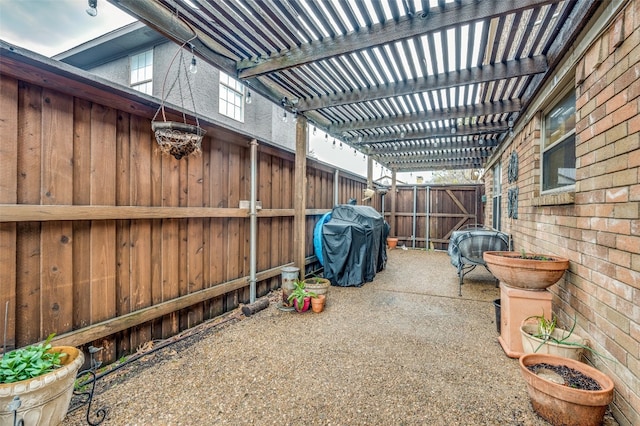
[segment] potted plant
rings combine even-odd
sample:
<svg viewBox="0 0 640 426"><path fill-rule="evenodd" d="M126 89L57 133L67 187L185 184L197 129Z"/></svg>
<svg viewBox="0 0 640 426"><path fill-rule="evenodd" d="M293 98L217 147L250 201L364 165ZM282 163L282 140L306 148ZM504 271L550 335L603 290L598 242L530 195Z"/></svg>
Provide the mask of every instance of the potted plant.
<svg viewBox="0 0 640 426"><path fill-rule="evenodd" d="M309 309L311 297L318 295L313 292L308 291L305 287L305 282L302 280L295 280L294 284L295 286L288 298L289 303L293 302L294 307L297 312L304 312Z"/></svg>
<svg viewBox="0 0 640 426"><path fill-rule="evenodd" d="M14 420L22 419L25 424L40 424L55 425L61 423L67 412L72 395L77 372L84 363L84 354L76 348L67 346L52 347L50 343L54 335L52 333L44 343L14 350L3 355L0 361L0 424L13 424Z"/></svg>
<svg viewBox="0 0 640 426"><path fill-rule="evenodd" d="M535 290L543 290L560 280L569 266L569 259L554 255L549 255L534 253L526 253L523 249L520 253L508 251L484 251L483 258L490 272L499 280L508 286L520 289Z"/></svg>
<svg viewBox="0 0 640 426"><path fill-rule="evenodd" d="M603 418L608 405L613 399L614 382L607 375L592 367L579 361L548 354L535 354L524 354L519 360L521 373L526 383L532 406L535 412L553 425L578 426L594 426L602 424Z"/></svg>
<svg viewBox="0 0 640 426"><path fill-rule="evenodd" d="M324 294L317 294L316 296L312 296L311 299L311 303L312 311L315 313L319 313L323 311L326 300L326 295Z"/></svg>
<svg viewBox="0 0 640 426"><path fill-rule="evenodd" d="M313 276L304 280L306 290L313 292L319 295L322 294L326 295L331 284L330 280L321 277Z"/></svg>
<svg viewBox="0 0 640 426"><path fill-rule="evenodd" d="M587 341L574 333L576 322L575 318L573 324L570 330L565 330L557 327L557 317L553 314L551 319L546 319L543 315L527 317L521 324L520 330L522 338L522 344L524 353L538 353L551 354L573 359L579 361L584 349L592 350L587 345Z"/></svg>

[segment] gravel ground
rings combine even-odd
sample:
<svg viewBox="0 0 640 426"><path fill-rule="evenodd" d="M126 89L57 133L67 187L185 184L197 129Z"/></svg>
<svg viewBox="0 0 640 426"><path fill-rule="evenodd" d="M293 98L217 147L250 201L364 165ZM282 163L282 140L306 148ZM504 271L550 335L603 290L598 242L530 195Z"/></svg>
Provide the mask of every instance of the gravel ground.
<svg viewBox="0 0 640 426"><path fill-rule="evenodd" d="M396 249L390 252L387 268L362 287L330 287L325 311L319 314L284 312L275 307L279 292L271 293L272 302L268 308L246 319L238 310L198 327L192 336L145 355L99 380L94 408L108 406L107 425L402 425L548 425L532 411L517 360L506 357L498 342L492 300L500 297L492 276L482 268L472 272L465 279L462 297L458 297L457 276L446 253ZM84 425L84 412L76 411L67 416L63 425ZM608 414L604 425L613 426L617 424Z"/></svg>

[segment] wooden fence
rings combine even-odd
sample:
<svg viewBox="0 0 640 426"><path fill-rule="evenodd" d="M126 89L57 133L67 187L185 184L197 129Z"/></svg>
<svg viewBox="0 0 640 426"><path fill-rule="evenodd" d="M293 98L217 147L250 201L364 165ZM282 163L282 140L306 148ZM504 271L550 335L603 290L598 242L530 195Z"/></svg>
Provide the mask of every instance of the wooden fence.
<svg viewBox="0 0 640 426"><path fill-rule="evenodd" d="M395 218L392 212L386 212L385 216L391 225L391 234L399 238L399 243L410 247L446 250L452 232L468 224L483 224L484 206L482 199L484 192L484 184L458 185L424 185L406 185L398 186L396 193Z"/></svg>
<svg viewBox="0 0 640 426"><path fill-rule="evenodd" d="M248 302L249 246L249 210L238 208L241 200L249 200L250 186L249 138L206 122L202 154L178 161L157 151L150 120L158 105L128 90L114 88L96 77L54 63L3 51L0 57L0 135L0 323L6 331L6 348L20 347L41 340L56 332L58 344L103 346L101 361L110 362L152 339L165 338ZM257 243L258 297L280 286L280 268L293 262L294 154L260 142L257 167L259 211ZM309 159L307 170L307 192L306 255L313 268L313 227L319 216L333 207L335 169ZM340 171L338 185L339 203L362 198L366 179ZM380 199L376 195L370 205L380 210Z"/></svg>

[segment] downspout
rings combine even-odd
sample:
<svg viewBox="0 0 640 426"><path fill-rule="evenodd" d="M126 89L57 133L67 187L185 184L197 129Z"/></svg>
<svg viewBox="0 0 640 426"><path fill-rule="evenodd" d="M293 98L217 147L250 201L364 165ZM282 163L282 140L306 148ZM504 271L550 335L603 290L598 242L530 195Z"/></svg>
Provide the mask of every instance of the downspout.
<svg viewBox="0 0 640 426"><path fill-rule="evenodd" d="M413 210L412 231L412 248L415 248L416 244L416 232L417 210L417 186L413 186Z"/></svg>
<svg viewBox="0 0 640 426"><path fill-rule="evenodd" d="M430 186L427 186L426 191L427 189L426 198L426 250L430 250L430 199L431 195Z"/></svg>
<svg viewBox="0 0 640 426"><path fill-rule="evenodd" d="M250 303L254 303L256 299L256 255L257 249L256 244L257 222L256 194L257 180L257 149L258 143L256 139L252 139L250 143L250 160L251 164L250 185L250 272L249 276L250 292Z"/></svg>
<svg viewBox="0 0 640 426"><path fill-rule="evenodd" d="M339 202L339 180L340 174L338 169L336 169L334 175L334 206L337 206Z"/></svg>

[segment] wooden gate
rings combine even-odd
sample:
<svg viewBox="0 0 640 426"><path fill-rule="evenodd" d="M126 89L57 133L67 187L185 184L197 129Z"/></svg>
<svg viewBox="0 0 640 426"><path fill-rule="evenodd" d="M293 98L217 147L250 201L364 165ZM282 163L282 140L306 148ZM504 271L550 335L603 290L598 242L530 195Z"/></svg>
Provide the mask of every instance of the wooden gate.
<svg viewBox="0 0 640 426"><path fill-rule="evenodd" d="M484 224L484 212L482 198L484 194L484 184L475 185L405 185L397 187L396 195L395 212L385 212L385 216L391 227L391 235L398 237L400 246L404 245L411 248L427 248L441 250L446 250L452 232L468 224ZM388 208L392 206L391 199L392 193L385 197L385 203Z"/></svg>

